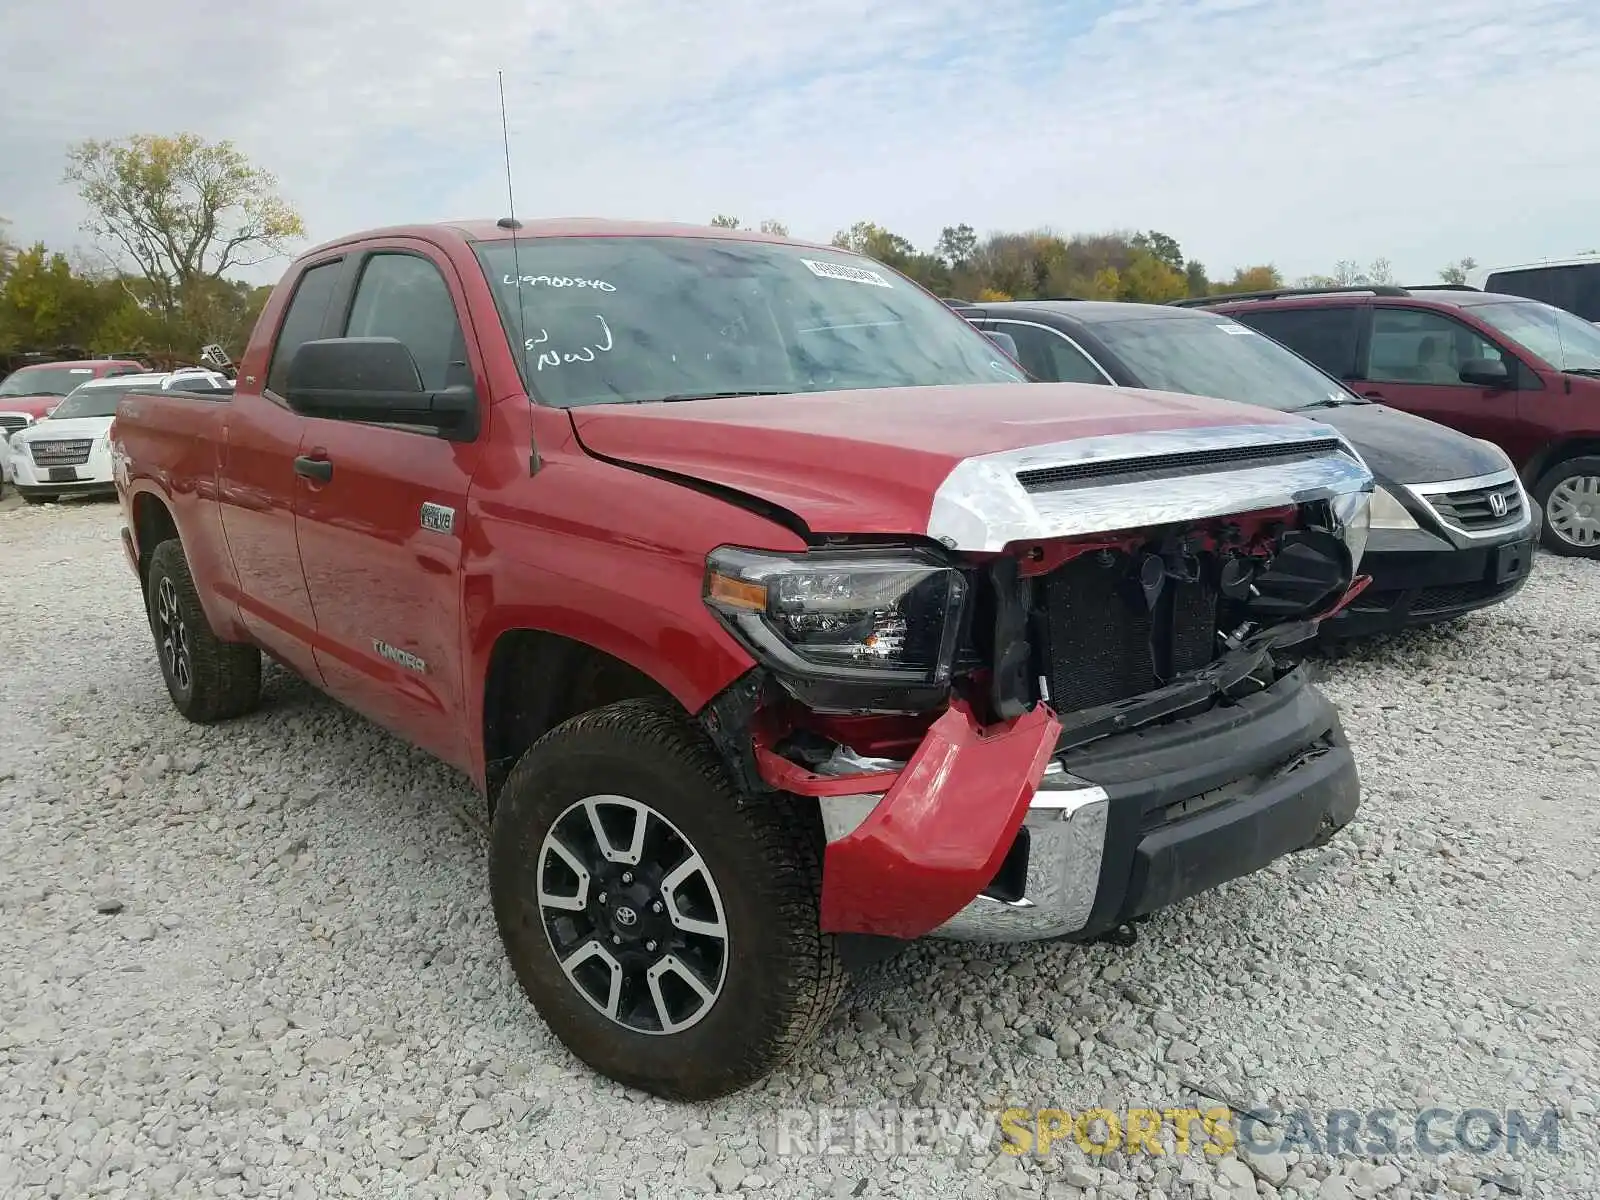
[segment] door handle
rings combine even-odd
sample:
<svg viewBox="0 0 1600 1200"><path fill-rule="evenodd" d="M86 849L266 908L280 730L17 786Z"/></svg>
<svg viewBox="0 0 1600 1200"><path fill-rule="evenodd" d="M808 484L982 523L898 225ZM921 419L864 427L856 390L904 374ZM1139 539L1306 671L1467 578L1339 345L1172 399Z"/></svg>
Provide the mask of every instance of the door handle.
<svg viewBox="0 0 1600 1200"><path fill-rule="evenodd" d="M297 456L294 461L294 470L296 474L305 478L322 482L326 482L330 480L333 473L333 465L330 459L322 458L315 458L307 456Z"/></svg>

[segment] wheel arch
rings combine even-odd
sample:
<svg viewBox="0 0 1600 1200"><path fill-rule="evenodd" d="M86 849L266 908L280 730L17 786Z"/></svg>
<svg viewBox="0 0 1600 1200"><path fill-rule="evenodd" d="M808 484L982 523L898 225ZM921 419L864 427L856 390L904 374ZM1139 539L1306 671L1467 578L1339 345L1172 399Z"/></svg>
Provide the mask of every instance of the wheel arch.
<svg viewBox="0 0 1600 1200"><path fill-rule="evenodd" d="M1579 436L1551 442L1535 453L1524 465L1520 473L1526 487L1532 489L1551 468L1560 463L1576 457L1600 456L1600 436Z"/></svg>

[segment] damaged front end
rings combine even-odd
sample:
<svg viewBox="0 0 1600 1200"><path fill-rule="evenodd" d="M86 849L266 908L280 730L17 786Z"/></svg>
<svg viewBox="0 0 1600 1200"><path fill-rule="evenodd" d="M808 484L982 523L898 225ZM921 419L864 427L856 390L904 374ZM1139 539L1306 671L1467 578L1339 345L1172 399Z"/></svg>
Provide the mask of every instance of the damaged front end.
<svg viewBox="0 0 1600 1200"><path fill-rule="evenodd" d="M749 788L816 798L827 837L821 919L828 932L1011 939L1090 936L1325 838L1349 820L1359 799L1353 764L1335 714L1288 652L1358 594L1371 476L1355 452L1333 429L1309 423L1108 436L964 460L933 497L926 537L898 544L831 541L799 556L723 547L708 561L706 601L762 666L705 712L705 725Z"/></svg>

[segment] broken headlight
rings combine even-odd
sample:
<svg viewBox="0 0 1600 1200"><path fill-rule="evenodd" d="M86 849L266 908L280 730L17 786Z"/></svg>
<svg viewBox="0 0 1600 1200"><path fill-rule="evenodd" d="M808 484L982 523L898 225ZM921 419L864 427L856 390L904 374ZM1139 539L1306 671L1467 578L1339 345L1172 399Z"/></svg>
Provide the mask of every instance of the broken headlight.
<svg viewBox="0 0 1600 1200"><path fill-rule="evenodd" d="M912 550L824 550L792 555L723 546L708 556L704 599L755 656L780 675L872 685L944 686L950 680L967 588L965 575L928 554Z"/></svg>

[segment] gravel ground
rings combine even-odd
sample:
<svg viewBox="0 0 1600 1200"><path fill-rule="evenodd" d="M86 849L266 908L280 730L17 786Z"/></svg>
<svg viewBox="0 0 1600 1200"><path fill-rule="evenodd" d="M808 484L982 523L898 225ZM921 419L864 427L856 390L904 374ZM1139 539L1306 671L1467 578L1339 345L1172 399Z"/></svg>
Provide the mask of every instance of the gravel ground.
<svg viewBox="0 0 1600 1200"><path fill-rule="evenodd" d="M794 1196L1300 1197L1600 1194L1596 1005L1600 846L1600 566L1546 558L1516 601L1445 630L1368 645L1326 666L1365 773L1366 801L1357 823L1334 844L1157 917L1134 947L915 948L864 975L820 1043L763 1087L711 1106L673 1106L597 1079L564 1053L514 987L492 925L473 793L459 777L275 670L260 714L212 731L187 726L170 708L117 539L114 504L0 508L0 730L0 1196L664 1196L742 1190ZM1284 1154L1086 1155L1066 1140L1047 1155L1012 1156L957 1138L899 1153L800 1154L776 1136L781 1111L806 1108L1207 1107L1223 1101L1275 1112L1390 1109L1409 1117L1424 1108L1559 1111L1559 1151L1333 1158L1308 1146Z"/></svg>

